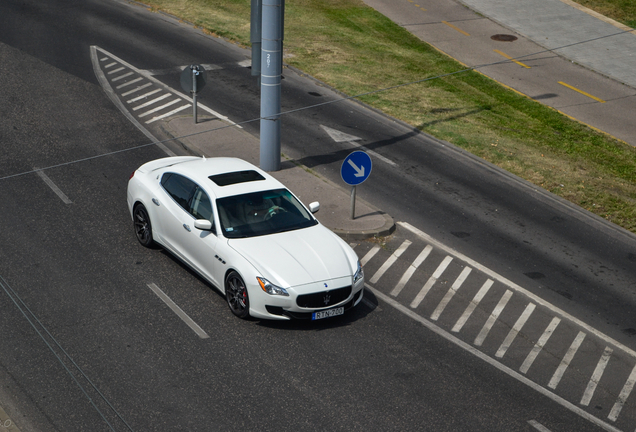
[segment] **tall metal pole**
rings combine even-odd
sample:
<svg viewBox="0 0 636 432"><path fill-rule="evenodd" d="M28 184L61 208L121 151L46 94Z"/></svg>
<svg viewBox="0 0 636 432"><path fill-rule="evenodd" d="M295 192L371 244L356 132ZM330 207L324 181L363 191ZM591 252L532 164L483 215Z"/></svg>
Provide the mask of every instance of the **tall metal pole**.
<svg viewBox="0 0 636 432"><path fill-rule="evenodd" d="M261 70L261 110L260 133L260 167L265 171L276 171L280 169L281 135L280 115L281 107L282 44L282 13L281 0L262 0L262 47Z"/></svg>
<svg viewBox="0 0 636 432"><path fill-rule="evenodd" d="M262 0L251 0L251 10L250 39L252 48L251 49L251 58L252 62L251 67L251 76L258 76L260 85L261 61L261 54L262 46L261 48L262 26Z"/></svg>

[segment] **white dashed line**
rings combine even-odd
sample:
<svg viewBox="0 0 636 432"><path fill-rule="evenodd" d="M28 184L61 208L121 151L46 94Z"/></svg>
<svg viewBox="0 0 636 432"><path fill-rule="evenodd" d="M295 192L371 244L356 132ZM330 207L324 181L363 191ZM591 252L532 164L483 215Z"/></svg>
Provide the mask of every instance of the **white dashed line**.
<svg viewBox="0 0 636 432"><path fill-rule="evenodd" d="M201 338L204 339L209 338L209 335L197 324L175 303L154 283L151 283L146 285L180 318Z"/></svg>
<svg viewBox="0 0 636 432"><path fill-rule="evenodd" d="M42 179L65 204L72 204L72 202L59 188L44 172L36 168L33 168L36 170L36 174Z"/></svg>
<svg viewBox="0 0 636 432"><path fill-rule="evenodd" d="M540 432L551 432L550 430L535 420L531 420L527 422L533 427Z"/></svg>

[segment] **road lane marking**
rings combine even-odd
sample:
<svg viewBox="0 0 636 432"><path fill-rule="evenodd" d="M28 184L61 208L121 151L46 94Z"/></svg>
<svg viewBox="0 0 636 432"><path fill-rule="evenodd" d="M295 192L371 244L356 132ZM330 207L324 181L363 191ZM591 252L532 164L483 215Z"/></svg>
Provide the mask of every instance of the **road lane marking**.
<svg viewBox="0 0 636 432"><path fill-rule="evenodd" d="M539 385L520 373L508 367L455 336L444 330L440 327L424 318L411 309L401 304L396 300L378 290L366 283L365 287L370 291L380 300L391 306L398 311L417 322L421 324L429 330L489 364L500 371L519 381L553 401L574 413L609 432L623 432L612 425L607 423L568 401Z"/></svg>
<svg viewBox="0 0 636 432"><path fill-rule="evenodd" d="M121 88L126 87L135 83L143 80L143 78L141 77L139 77L135 79L127 82L123 84L116 86L116 89L120 89Z"/></svg>
<svg viewBox="0 0 636 432"><path fill-rule="evenodd" d="M471 302L469 304L466 309L462 315L458 320L454 326L451 331L454 332L459 332L463 327L472 314L475 309L483 298L487 293L492 286L495 281L488 279L482 286Z"/></svg>
<svg viewBox="0 0 636 432"><path fill-rule="evenodd" d="M459 289L473 269L469 267L465 267L454 283L448 291L431 316L431 319L435 321L437 320L454 295Z"/></svg>
<svg viewBox="0 0 636 432"><path fill-rule="evenodd" d="M548 341L558 325L560 323L561 319L557 317L554 317L538 341L528 355L520 368L520 371L525 374L529 369L535 360L538 355L542 350L545 345Z"/></svg>
<svg viewBox="0 0 636 432"><path fill-rule="evenodd" d="M360 260L361 265L363 266L380 250L380 246L376 245Z"/></svg>
<svg viewBox="0 0 636 432"><path fill-rule="evenodd" d="M518 319L499 348L495 355L498 358L502 358L505 354L518 334L529 318L535 309L536 305L532 303L529 303L522 314Z"/></svg>
<svg viewBox="0 0 636 432"><path fill-rule="evenodd" d="M113 62L104 66L105 69L108 69L116 65L117 64L118 64L117 62ZM103 60L105 60L104 58Z"/></svg>
<svg viewBox="0 0 636 432"><path fill-rule="evenodd" d="M370 280L370 283L376 283L384 274L395 262L411 244L410 240L405 240L400 246L385 262L375 273Z"/></svg>
<svg viewBox="0 0 636 432"><path fill-rule="evenodd" d="M179 99L175 99L163 105L150 110L143 113L139 115L140 118L145 117L151 114L161 110L167 107L179 102L181 100Z"/></svg>
<svg viewBox="0 0 636 432"><path fill-rule="evenodd" d="M466 36L470 36L470 34L462 30L450 23L446 21L442 21L442 23L465 35Z"/></svg>
<svg viewBox="0 0 636 432"><path fill-rule="evenodd" d="M191 105L184 105L171 111L158 116L156 116L145 122L145 124L153 123L154 122L170 116L187 108L191 108Z"/></svg>
<svg viewBox="0 0 636 432"><path fill-rule="evenodd" d="M559 366L552 377L548 385L549 388L555 389L561 380L563 375L569 366L573 358L586 336L585 332L579 332L577 336L572 343L566 354L562 360Z"/></svg>
<svg viewBox="0 0 636 432"><path fill-rule="evenodd" d="M610 358L613 351L611 347L606 347L603 354L599 360L592 375L581 400L580 404L584 406L588 406L593 396L597 386L601 378L608 363Z"/></svg>
<svg viewBox="0 0 636 432"><path fill-rule="evenodd" d="M114 74L121 71L125 69L124 67L119 67L119 68L112 70L107 73L109 75ZM113 63L110 64L113 65ZM108 67L107 65L106 67Z"/></svg>
<svg viewBox="0 0 636 432"><path fill-rule="evenodd" d="M152 100L138 106L133 107L132 110L135 111L146 107L152 105L157 102L172 96L169 92L166 94L162 95ZM157 90L161 91L161 88Z"/></svg>
<svg viewBox="0 0 636 432"><path fill-rule="evenodd" d="M399 294L409 280L417 269L429 255L433 248L429 245L427 245L418 256L405 272L400 280L393 289L390 294L395 297Z"/></svg>
<svg viewBox="0 0 636 432"><path fill-rule="evenodd" d="M141 86L139 86L133 89L121 94L122 97L125 97L129 95L139 91L145 88L152 86L152 83L149 82ZM139 81L137 80L136 80L137 82Z"/></svg>
<svg viewBox="0 0 636 432"><path fill-rule="evenodd" d="M495 323L504 309L513 294L511 290L506 290L506 291L491 314L489 316L486 322L479 333L474 342L475 346L481 346Z"/></svg>
<svg viewBox="0 0 636 432"><path fill-rule="evenodd" d="M531 67L523 63L516 60L512 57L497 49L495 49L494 52L495 52L517 64L525 68L531 68Z"/></svg>
<svg viewBox="0 0 636 432"><path fill-rule="evenodd" d="M529 424L540 432L551 432L550 430L535 420L529 420L528 422Z"/></svg>
<svg viewBox="0 0 636 432"><path fill-rule="evenodd" d="M605 101L601 99L583 91L562 81L558 81L558 83L585 96L586 96L601 103L605 103Z"/></svg>
<svg viewBox="0 0 636 432"><path fill-rule="evenodd" d="M175 303L154 283L146 284L168 307L191 328L201 339L206 339L210 336L195 322Z"/></svg>
<svg viewBox="0 0 636 432"><path fill-rule="evenodd" d="M128 73L118 76L112 79L111 82L114 82L119 81L123 79L128 77L129 76L133 75L133 72L128 72Z"/></svg>
<svg viewBox="0 0 636 432"><path fill-rule="evenodd" d="M450 256L446 256L424 286L411 303L410 308L417 308L421 302L433 286L442 275L449 265L454 258Z"/></svg>
<svg viewBox="0 0 636 432"><path fill-rule="evenodd" d="M36 173L62 201L66 204L72 204L72 202L52 180L42 171L35 167L34 169Z"/></svg>
<svg viewBox="0 0 636 432"><path fill-rule="evenodd" d="M154 90L153 90L142 95L136 97L127 101L126 102L130 104L137 101L162 91L162 89L158 88ZM152 83L148 83L145 85L150 86L151 84ZM124 96L124 94L121 95Z"/></svg>
<svg viewBox="0 0 636 432"><path fill-rule="evenodd" d="M636 365L633 369L622 390L608 417L612 421L616 421L624 405L633 389L636 384Z"/></svg>

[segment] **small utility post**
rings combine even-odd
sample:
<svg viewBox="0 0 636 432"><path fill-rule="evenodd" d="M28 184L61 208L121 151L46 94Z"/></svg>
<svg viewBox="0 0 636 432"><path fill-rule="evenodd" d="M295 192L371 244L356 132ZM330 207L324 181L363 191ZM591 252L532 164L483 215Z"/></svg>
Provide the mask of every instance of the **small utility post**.
<svg viewBox="0 0 636 432"><path fill-rule="evenodd" d="M281 100L282 50L282 0L262 0L262 44L261 67L261 110L260 133L260 167L265 171L276 171L280 169L281 137L281 127L280 122Z"/></svg>
<svg viewBox="0 0 636 432"><path fill-rule="evenodd" d="M199 71L197 66L193 66L191 70L192 70L192 85L193 91L192 89L193 99L193 114L194 122L196 125L198 120L197 117L197 76Z"/></svg>

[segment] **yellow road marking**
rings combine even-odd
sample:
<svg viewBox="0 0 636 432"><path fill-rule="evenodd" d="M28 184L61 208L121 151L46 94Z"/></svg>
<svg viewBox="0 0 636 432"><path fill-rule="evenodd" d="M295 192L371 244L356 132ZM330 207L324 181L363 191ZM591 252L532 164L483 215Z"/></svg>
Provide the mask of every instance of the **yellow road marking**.
<svg viewBox="0 0 636 432"><path fill-rule="evenodd" d="M601 103L605 103L605 101L592 95L587 93L561 81L558 82L558 83L577 92L595 100Z"/></svg>
<svg viewBox="0 0 636 432"><path fill-rule="evenodd" d="M443 21L441 22L447 25L457 31L467 36L470 36L470 34L462 30L446 21Z"/></svg>
<svg viewBox="0 0 636 432"><path fill-rule="evenodd" d="M518 61L506 54L499 50L495 49L494 52L495 52L510 60L519 65L525 68L529 68L531 67L527 65Z"/></svg>

